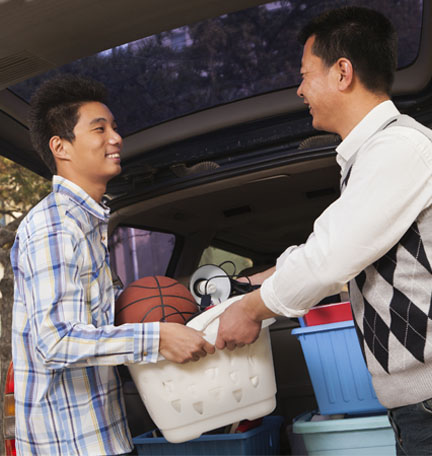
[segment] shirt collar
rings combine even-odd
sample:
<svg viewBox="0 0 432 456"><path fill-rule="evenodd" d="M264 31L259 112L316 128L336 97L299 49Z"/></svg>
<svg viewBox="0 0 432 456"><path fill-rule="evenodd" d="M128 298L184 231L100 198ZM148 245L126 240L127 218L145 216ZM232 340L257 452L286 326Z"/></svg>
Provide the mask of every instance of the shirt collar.
<svg viewBox="0 0 432 456"><path fill-rule="evenodd" d="M338 159L342 159L343 162L347 162L371 136L377 132L389 119L400 114L400 113L394 104L391 100L386 100L375 107L360 121L335 150L338 154Z"/></svg>
<svg viewBox="0 0 432 456"><path fill-rule="evenodd" d="M110 210L104 203L98 203L92 198L79 186L66 178L54 174L53 179L53 192L56 193L56 192L64 194L76 202L88 212L94 216L106 222L108 222Z"/></svg>

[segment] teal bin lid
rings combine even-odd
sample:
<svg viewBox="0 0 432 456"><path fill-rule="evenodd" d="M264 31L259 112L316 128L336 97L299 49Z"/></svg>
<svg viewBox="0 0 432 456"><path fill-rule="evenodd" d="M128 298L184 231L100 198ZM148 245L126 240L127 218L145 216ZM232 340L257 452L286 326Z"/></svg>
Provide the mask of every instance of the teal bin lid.
<svg viewBox="0 0 432 456"><path fill-rule="evenodd" d="M307 412L294 419L293 426L293 432L297 434L327 433L332 432L339 432L361 430L366 430L390 428L390 424L386 414L367 416L355 418L329 419L318 421L310 421L315 414L314 412Z"/></svg>

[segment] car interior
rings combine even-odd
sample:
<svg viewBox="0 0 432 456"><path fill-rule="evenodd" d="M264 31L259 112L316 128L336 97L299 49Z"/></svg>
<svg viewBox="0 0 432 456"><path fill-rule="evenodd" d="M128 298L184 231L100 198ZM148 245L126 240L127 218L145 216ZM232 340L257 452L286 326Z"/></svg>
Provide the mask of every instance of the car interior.
<svg viewBox="0 0 432 456"><path fill-rule="evenodd" d="M27 126L28 100L35 87L44 79L60 72L80 72L92 76L91 70L82 70L91 57L156 35L156 43L174 43L170 31L216 18L224 21L233 15L259 8L275 14L282 10L287 18L281 25L280 39L293 35L292 41L286 43L280 71L294 71L294 79L271 86L222 100L216 96L206 104L139 126L123 113L120 119L130 130L124 137L121 174L109 184L105 202L111 207L110 234L120 226L171 234L175 237L175 247L165 270L156 273L170 276L187 286L192 275L202 263L203 253L210 247L246 258L250 261L248 269L236 270L235 274L249 275L273 266L277 258L288 246L302 244L313 230L314 219L338 197L340 172L334 156L340 138L335 135L312 130L310 117L296 91L302 48L294 39L302 23L289 22L290 14L304 21L327 8L349 4L377 7L392 16L400 32L401 64L396 75L393 96L398 108L428 126L432 125L432 60L429 53L432 43L432 6L428 0L394 2L390 0L326 1L309 0L265 2L258 0L195 0L180 2L173 0L124 0L120 3L114 0L2 0L0 5L0 150L2 155L49 179L51 174L31 147ZM300 324L297 319L280 318L270 329L277 386L277 406L274 413L283 416L285 421L281 435L281 454L290 454L289 432L293 419L300 413L317 408L314 393L299 342L290 332ZM125 394L130 427L133 435L139 435L154 427L126 370L122 370L125 380ZM109 90L111 78L114 86L137 84L138 79L118 83L116 73L128 72L107 62L115 70L104 76ZM142 87L135 94L138 104L130 109L133 113L148 109L144 101L147 89ZM185 48L190 47L195 35L187 33ZM347 300L346 292L332 299ZM201 70L201 76L210 84L206 71ZM248 74L252 79L253 68L247 68ZM127 112L130 106L119 106ZM105 67L96 71L108 72Z"/></svg>

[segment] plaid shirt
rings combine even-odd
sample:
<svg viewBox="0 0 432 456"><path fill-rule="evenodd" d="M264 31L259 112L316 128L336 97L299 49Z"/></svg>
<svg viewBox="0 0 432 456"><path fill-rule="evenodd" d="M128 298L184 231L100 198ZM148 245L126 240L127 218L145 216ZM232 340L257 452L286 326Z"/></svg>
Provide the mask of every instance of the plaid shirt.
<svg viewBox="0 0 432 456"><path fill-rule="evenodd" d="M15 295L12 332L16 411L16 442L18 454L45 455L113 455L131 451L131 438L126 419L120 379L115 366L120 364L156 362L159 348L159 323L114 325L114 300L121 290L113 288L107 244L107 225L110 209L97 203L78 186L58 176L54 176L52 193L31 210L20 225L11 254L11 261L15 277Z"/></svg>

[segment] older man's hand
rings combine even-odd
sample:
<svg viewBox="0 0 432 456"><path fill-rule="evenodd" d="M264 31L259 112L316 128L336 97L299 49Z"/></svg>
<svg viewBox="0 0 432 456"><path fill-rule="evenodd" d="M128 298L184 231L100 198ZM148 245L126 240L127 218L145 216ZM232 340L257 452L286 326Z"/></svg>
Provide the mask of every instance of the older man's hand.
<svg viewBox="0 0 432 456"><path fill-rule="evenodd" d="M263 319L276 315L267 308L266 308L260 296L259 289L247 294L240 300L235 302L228 307L220 317L218 333L215 345L217 349L229 348L227 349L232 350L238 346L242 346L253 343L258 337L261 329L261 323Z"/></svg>

